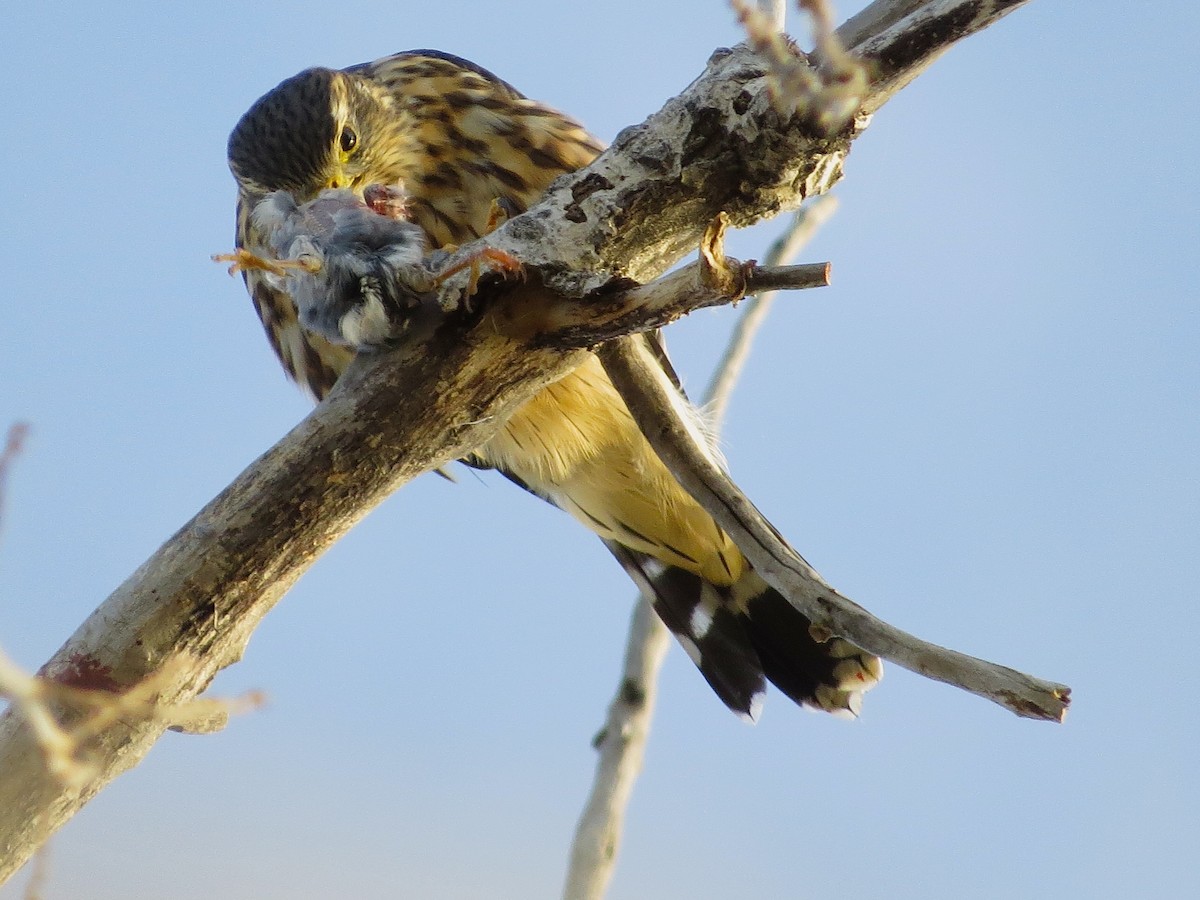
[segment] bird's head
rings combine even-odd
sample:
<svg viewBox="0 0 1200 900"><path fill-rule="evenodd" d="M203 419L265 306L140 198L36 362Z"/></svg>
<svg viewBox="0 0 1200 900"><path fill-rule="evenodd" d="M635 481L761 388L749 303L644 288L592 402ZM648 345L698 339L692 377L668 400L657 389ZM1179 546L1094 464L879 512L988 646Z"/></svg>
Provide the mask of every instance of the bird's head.
<svg viewBox="0 0 1200 900"><path fill-rule="evenodd" d="M328 187L349 188L359 192L369 184L393 184L404 179L415 141L405 114L381 86L353 73L313 67L286 80L257 101L235 126L228 143L229 165L243 192L255 197L277 190L287 190L302 204Z"/></svg>

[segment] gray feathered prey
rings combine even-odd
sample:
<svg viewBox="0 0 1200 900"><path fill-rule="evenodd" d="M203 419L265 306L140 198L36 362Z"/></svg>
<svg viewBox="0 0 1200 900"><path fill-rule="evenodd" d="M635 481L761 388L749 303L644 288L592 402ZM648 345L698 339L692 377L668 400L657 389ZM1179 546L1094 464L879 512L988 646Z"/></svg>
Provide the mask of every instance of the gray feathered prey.
<svg viewBox="0 0 1200 900"><path fill-rule="evenodd" d="M432 292L439 280L427 255L429 246L425 232L405 217L404 193L400 188L373 184L364 191L364 200L348 189L326 189L312 200L299 206L288 191L269 192L252 210L252 222L260 234L268 235L267 257L256 254L257 247L226 257L237 268L262 268L271 286L288 294L295 302L301 326L335 343L360 349L380 346L405 330L414 312L434 299Z"/></svg>

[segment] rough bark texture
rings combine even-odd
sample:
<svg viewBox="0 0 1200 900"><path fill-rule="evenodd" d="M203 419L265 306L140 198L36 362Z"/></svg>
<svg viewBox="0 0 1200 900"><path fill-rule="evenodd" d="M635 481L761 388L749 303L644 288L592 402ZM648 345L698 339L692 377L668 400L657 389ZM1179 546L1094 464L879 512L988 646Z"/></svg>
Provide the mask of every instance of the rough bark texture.
<svg viewBox="0 0 1200 900"><path fill-rule="evenodd" d="M800 120L784 121L771 103L767 65L747 49L716 51L703 75L642 125L621 131L607 152L585 171L556 181L539 207L505 224L486 241L543 270L548 285L568 297L578 297L602 288L613 276L647 281L661 274L683 255L696 249L706 226L720 213L726 214L732 227L743 227L797 206L807 197L828 189L841 176L841 163L856 132L851 125L832 138L815 132Z"/></svg>
<svg viewBox="0 0 1200 900"><path fill-rule="evenodd" d="M174 536L98 609L43 668L43 675L78 686L114 690L134 684L182 656L196 661L162 684L162 699L169 703L197 695L219 669L238 659L254 626L316 557L383 498L414 475L443 463L486 440L515 406L576 363L574 353L535 347L537 316L520 316L523 303L544 303L539 281L568 299L611 287L614 277L650 280L698 245L702 232L720 211L739 227L793 207L836 182L847 147L867 120L860 116L831 136L817 131L803 114L785 121L771 101L769 66L747 49L717 51L700 78L641 126L625 130L594 166L556 182L544 204L509 222L485 243L511 252L529 266L536 276L505 299L506 314L450 323L423 345L359 359L334 394ZM27 729L10 709L0 720L0 882L17 869L46 837L115 776L138 762L166 727L162 722L120 721L87 748L98 774L78 790L51 778ZM872 77L861 108L869 113L950 44L1020 4L972 0L933 0L903 19L883 15L897 3L874 3L882 29L860 27L849 45L866 56Z"/></svg>

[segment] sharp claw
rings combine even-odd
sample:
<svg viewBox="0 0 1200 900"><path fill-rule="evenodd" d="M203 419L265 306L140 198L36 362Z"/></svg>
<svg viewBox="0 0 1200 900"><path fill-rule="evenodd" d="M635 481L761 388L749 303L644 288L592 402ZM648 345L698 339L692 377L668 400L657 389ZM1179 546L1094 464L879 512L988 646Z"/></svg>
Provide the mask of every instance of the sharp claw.
<svg viewBox="0 0 1200 900"><path fill-rule="evenodd" d="M523 276L523 266L515 256L499 249L487 247L471 254L438 273L434 278L435 287L440 286L453 275L466 269L471 270L467 287L467 296L473 296L476 291L483 266L489 264L492 270L507 276Z"/></svg>

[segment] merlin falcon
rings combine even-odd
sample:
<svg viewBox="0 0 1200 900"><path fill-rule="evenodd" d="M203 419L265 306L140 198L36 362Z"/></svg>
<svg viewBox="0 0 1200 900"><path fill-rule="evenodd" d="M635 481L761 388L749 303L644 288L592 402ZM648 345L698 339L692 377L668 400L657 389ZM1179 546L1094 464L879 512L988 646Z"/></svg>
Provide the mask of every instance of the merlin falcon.
<svg viewBox="0 0 1200 900"><path fill-rule="evenodd" d="M492 468L564 511L601 537L638 584L652 593L654 607L723 702L742 717L757 719L768 680L799 705L856 716L863 692L879 681L880 660L841 638L815 640L808 620L765 583L733 542L677 483L641 434L594 354L583 364L524 403L495 436L464 460L470 466ZM377 184L402 186L406 219L424 231L431 249L466 244L495 226L497 208L516 215L535 203L553 179L589 164L603 146L572 119L528 98L480 66L441 52L416 49L345 69L311 68L288 79L259 99L235 126L228 144L229 164L238 185L237 245L249 253L269 252L270 238L252 213L272 192L285 191L300 205L331 189L361 192ZM318 400L328 392L359 348L350 336L305 328L285 284L252 267L242 274L273 349L289 375Z"/></svg>

